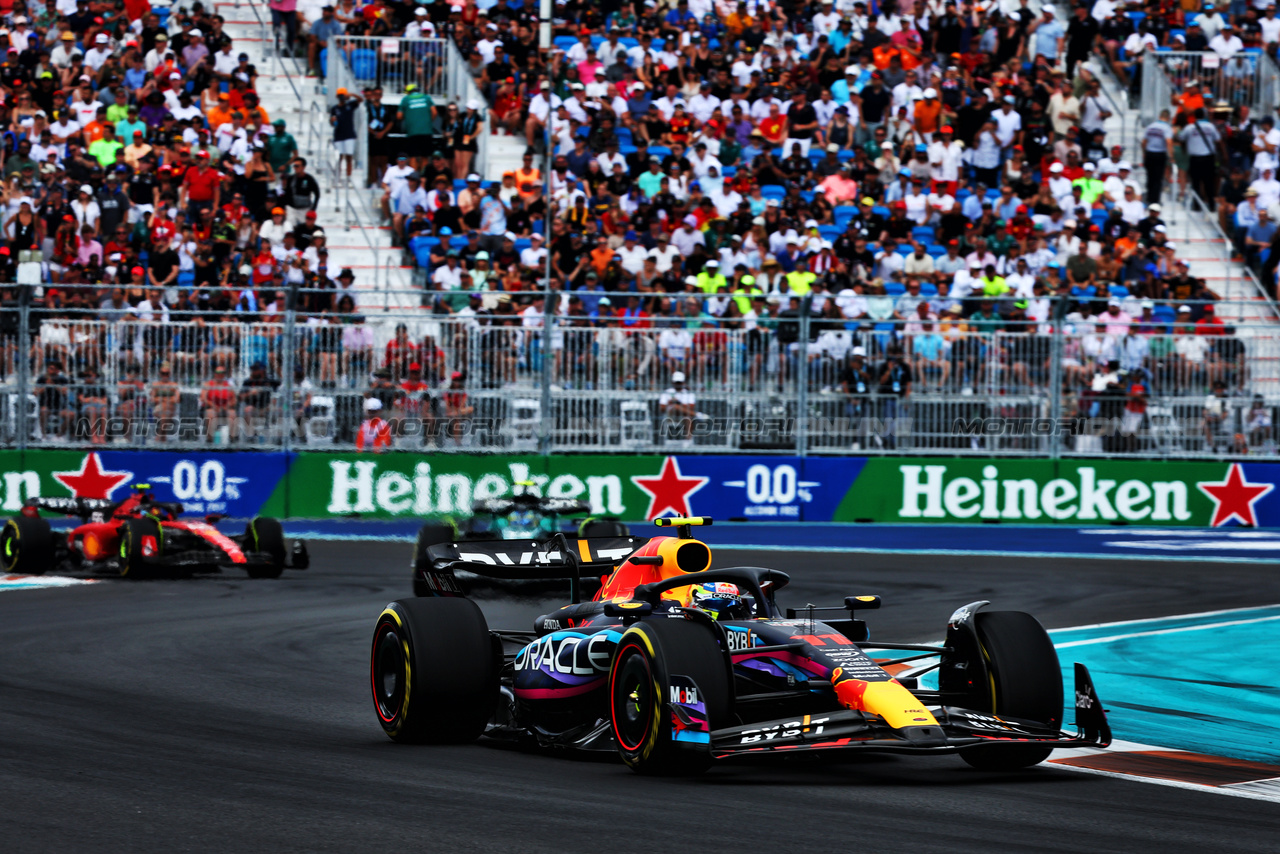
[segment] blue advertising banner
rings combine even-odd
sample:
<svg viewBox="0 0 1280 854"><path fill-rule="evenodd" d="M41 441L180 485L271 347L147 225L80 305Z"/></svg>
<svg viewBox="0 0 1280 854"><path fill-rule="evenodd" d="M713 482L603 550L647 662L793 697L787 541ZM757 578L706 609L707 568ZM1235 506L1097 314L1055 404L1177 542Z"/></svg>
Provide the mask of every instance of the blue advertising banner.
<svg viewBox="0 0 1280 854"><path fill-rule="evenodd" d="M688 456L678 457L681 472L688 477L705 478L705 482L690 503L701 514L725 519L740 518L752 521L829 521L866 464L866 458L816 458L733 456Z"/></svg>

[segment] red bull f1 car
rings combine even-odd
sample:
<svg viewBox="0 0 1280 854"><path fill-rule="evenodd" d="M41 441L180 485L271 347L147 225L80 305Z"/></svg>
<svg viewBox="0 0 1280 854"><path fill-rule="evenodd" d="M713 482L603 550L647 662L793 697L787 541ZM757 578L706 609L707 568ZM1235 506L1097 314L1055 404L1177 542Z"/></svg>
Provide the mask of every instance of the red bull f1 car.
<svg viewBox="0 0 1280 854"><path fill-rule="evenodd" d="M545 747L613 752L638 773L687 774L739 757L845 750L956 754L975 767L993 770L1019 769L1042 762L1054 748L1105 747L1110 743L1109 725L1086 668L1075 665L1075 732L1064 732L1063 682L1055 649L1041 625L1027 613L989 610L984 600L955 610L940 645L871 643L867 625L855 612L879 608L877 596L850 596L835 608L780 609L775 599L790 577L777 569L745 566L711 569L711 550L690 532L709 518L656 520L656 525L677 527L678 536L577 538L561 535L547 543L504 541L433 545L416 579L431 596L391 602L377 619L371 651L370 677L376 717L395 742L468 742L481 738ZM455 575L459 570L501 578L565 578L570 584L572 602L537 619L532 631L491 630L477 605L463 596ZM590 577L602 582L593 600L579 602L579 584Z"/></svg>
<svg viewBox="0 0 1280 854"><path fill-rule="evenodd" d="M25 502L21 515L9 518L0 534L0 558L7 573L40 575L52 570L99 570L125 577L151 576L165 572L212 572L228 566L243 569L253 578L278 578L285 568L305 569L310 563L304 542L296 540L288 549L280 521L262 516L249 522L243 535L226 536L213 525L221 517L211 516L202 521L181 520L182 504L153 501L149 485L141 484L123 501L81 498L31 498ZM48 520L39 515L42 511L80 518L81 523L64 534L52 530Z"/></svg>

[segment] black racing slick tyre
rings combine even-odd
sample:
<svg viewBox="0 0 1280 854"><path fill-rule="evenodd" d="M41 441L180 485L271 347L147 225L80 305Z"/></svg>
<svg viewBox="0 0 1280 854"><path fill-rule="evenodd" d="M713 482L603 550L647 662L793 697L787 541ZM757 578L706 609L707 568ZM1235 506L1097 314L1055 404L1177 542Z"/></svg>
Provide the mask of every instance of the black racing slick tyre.
<svg viewBox="0 0 1280 854"><path fill-rule="evenodd" d="M149 576L153 561L163 554L163 530L159 520L149 516L125 519L120 532L119 572L121 577L132 578L139 578Z"/></svg>
<svg viewBox="0 0 1280 854"><path fill-rule="evenodd" d="M482 612L473 601L461 598L423 598L396 601L387 606L378 619L371 650L371 685L376 712L383 729L392 740L403 743L433 743L456 744L472 742L482 735L494 712L498 695L501 654L495 645Z"/></svg>
<svg viewBox="0 0 1280 854"><path fill-rule="evenodd" d="M5 572L14 574L41 575L53 567L55 559L54 539L48 521L39 517L18 516L8 519L0 536L0 556Z"/></svg>
<svg viewBox="0 0 1280 854"><path fill-rule="evenodd" d="M1063 684L1058 656L1050 638L1038 621L1028 613L1012 611L983 612L976 614L976 629L990 675L990 703L982 711L1039 722L1052 729L1061 729L1063 714ZM1033 766L1047 759L1053 749L1031 745L992 745L961 750L960 755L968 764L981 770L1007 771Z"/></svg>
<svg viewBox="0 0 1280 854"><path fill-rule="evenodd" d="M618 643L609 676L610 717L619 755L637 773L653 775L694 775L704 772L712 762L710 732L725 725L730 713L730 675L725 656L710 628L692 620L658 619L638 622L625 631Z"/></svg>
<svg viewBox="0 0 1280 854"><path fill-rule="evenodd" d="M453 542L457 539L457 531L452 525L438 522L427 522L420 528L415 544L412 560L414 595L420 597L431 597L433 593L420 576L422 571L428 567L427 550L429 546Z"/></svg>
<svg viewBox="0 0 1280 854"><path fill-rule="evenodd" d="M243 543L245 551L265 553L271 556L268 565L251 565L246 568L251 578L278 578L282 574L285 564L287 551L281 522L273 518L259 517L252 520L246 527Z"/></svg>
<svg viewBox="0 0 1280 854"><path fill-rule="evenodd" d="M628 526L621 521L609 519L586 519L580 524L578 534L579 538L610 537L626 537L630 535Z"/></svg>

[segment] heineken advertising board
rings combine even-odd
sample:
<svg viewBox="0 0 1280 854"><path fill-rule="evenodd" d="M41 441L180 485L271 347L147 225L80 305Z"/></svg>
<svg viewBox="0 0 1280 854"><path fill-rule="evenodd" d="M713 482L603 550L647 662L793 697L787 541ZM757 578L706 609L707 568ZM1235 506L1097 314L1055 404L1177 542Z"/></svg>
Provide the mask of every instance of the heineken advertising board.
<svg viewBox="0 0 1280 854"><path fill-rule="evenodd" d="M387 454L33 450L0 452L0 511L16 513L25 498L40 495L123 499L132 483L149 482L159 500L182 502L190 513L248 517L260 514L297 518L406 518L466 514L473 501L507 495L521 483L537 494L586 500L594 513L636 521L662 516L696 514L754 521L1061 524L1096 525L1122 522L1155 526L1280 526L1280 464L1106 459L1045 460L906 457L788 457L661 455L587 455L537 456L391 453Z"/></svg>

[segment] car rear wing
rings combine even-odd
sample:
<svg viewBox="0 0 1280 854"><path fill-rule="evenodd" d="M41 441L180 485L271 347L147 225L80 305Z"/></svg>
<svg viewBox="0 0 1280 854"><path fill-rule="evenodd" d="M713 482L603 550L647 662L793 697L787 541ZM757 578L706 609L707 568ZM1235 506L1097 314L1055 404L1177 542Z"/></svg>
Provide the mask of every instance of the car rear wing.
<svg viewBox="0 0 1280 854"><path fill-rule="evenodd" d="M25 500L24 505L24 515L35 515L40 509L69 516L77 516L87 520L95 513L102 514L104 521L119 503L108 499L72 497L35 497Z"/></svg>
<svg viewBox="0 0 1280 854"><path fill-rule="evenodd" d="M433 545L426 550L431 573L452 576L461 571L501 580L543 580L566 579L570 581L574 600L577 601L577 583L580 579L596 577L609 573L648 542L648 538L634 537L605 537L585 538L559 533L545 544L527 540L507 540L460 542Z"/></svg>

